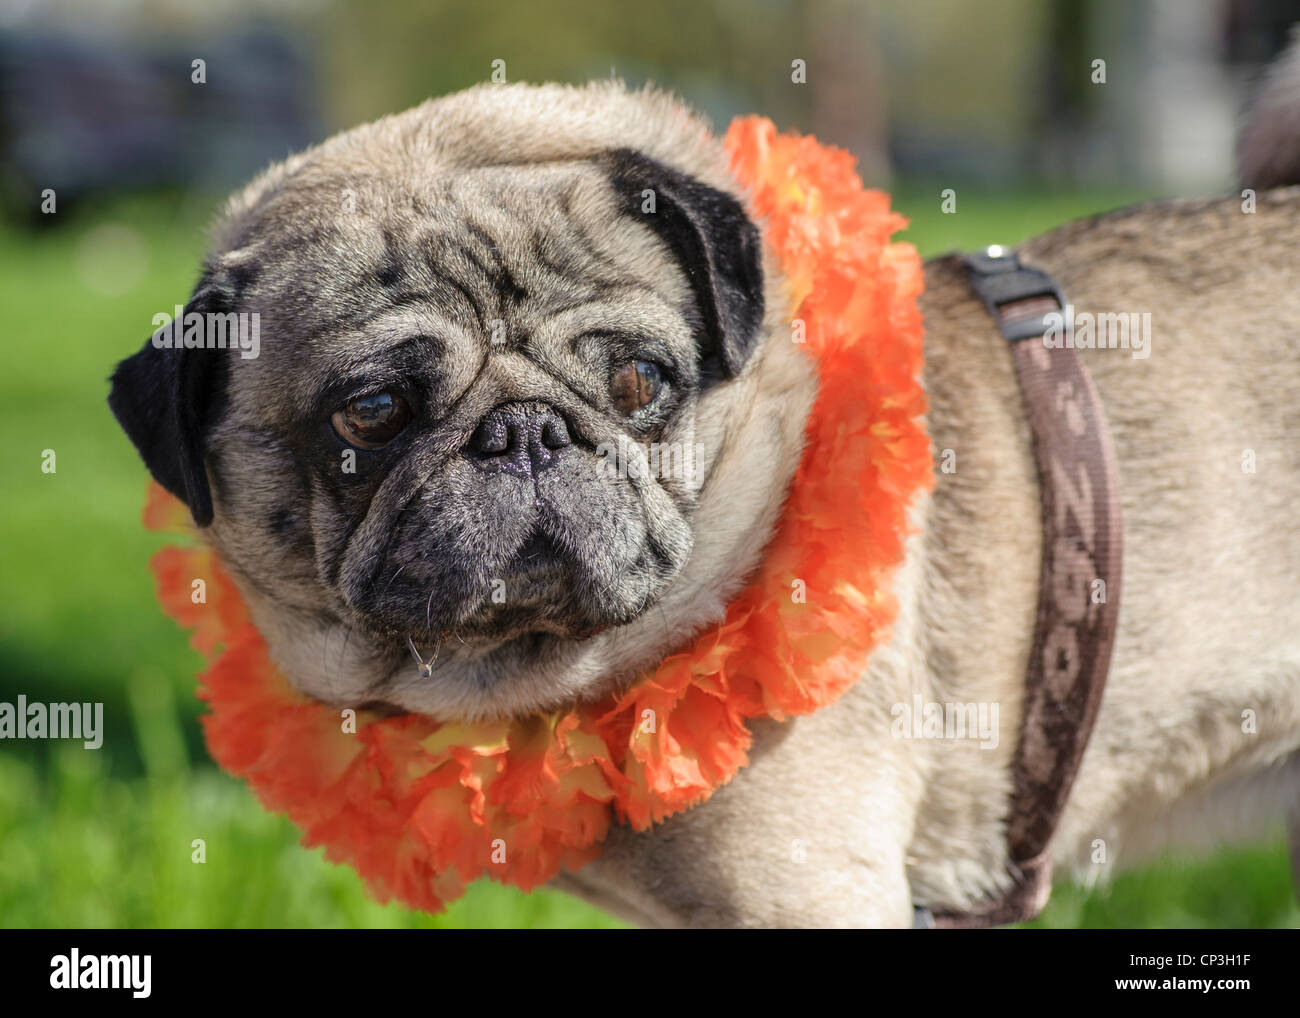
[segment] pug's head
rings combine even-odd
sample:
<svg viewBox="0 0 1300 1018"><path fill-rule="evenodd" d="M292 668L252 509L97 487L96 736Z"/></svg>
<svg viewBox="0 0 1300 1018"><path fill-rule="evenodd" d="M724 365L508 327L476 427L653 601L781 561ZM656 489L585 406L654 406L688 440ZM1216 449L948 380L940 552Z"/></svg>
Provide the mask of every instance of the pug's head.
<svg viewBox="0 0 1300 1018"><path fill-rule="evenodd" d="M328 703L382 704L453 720L522 714L602 694L715 621L758 560L797 460L813 383L781 320L781 291L714 138L668 97L607 84L583 89L487 85L344 134L269 171L229 203L198 285L178 321L165 324L115 372L109 404L157 481L185 502L235 578L277 663L299 689Z"/></svg>

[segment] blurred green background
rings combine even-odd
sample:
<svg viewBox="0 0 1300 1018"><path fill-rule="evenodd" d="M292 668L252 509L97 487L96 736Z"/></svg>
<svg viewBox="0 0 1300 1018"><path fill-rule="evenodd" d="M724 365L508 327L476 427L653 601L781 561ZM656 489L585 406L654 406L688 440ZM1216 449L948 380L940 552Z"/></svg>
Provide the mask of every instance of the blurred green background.
<svg viewBox="0 0 1300 1018"><path fill-rule="evenodd" d="M104 405L111 366L145 341L153 314L186 299L204 249L203 229L224 188L286 150L279 132L231 133L230 160L155 159L153 175L94 161L96 142L83 132L55 161L47 158L58 116L23 111L22 61L0 65L7 202L0 245L0 319L7 357L0 379L0 555L0 700L103 701L106 731L102 750L55 742L0 742L0 927L498 927L619 926L618 922L566 895L478 885L440 917L370 902L354 874L300 848L292 824L263 812L242 785L215 770L203 749L193 688L199 657L157 607L146 562L161 540L140 527L145 472ZM734 113L754 111L853 149L872 184L887 185L912 224L905 236L927 255L995 242L1013 243L1075 217L1160 194L1230 187L1231 152L1198 162L1199 147L1217 144L1222 124L1167 141L1148 119L1166 108L1148 96L1164 87L1146 63L1203 63L1229 111L1252 66L1268 57L1276 25L1233 27L1239 4L1205 4L1219 16L1192 29L1163 23L1155 5L994 3L971 7L937 0L897 5L695 2L643 8L573 2L549 4L304 3L267 11L249 4L247 21L292 42L298 97L263 122L306 139L487 78L492 59L504 58L510 79L577 81L615 71L636 83L650 76L709 112L721 128ZM1198 861L1167 859L1092 890L1062 885L1037 926L1300 926L1281 834L1273 841ZM163 73L188 78L191 59L218 31L197 4L149 4ZM39 20L0 5L0 32L13 54L28 39L74 33L57 3ZM75 21L97 53L138 46L139 30L102 16ZM1119 97L1090 97L1085 84L1092 53L1105 51ZM252 121L231 107L171 110L180 122ZM67 183L56 215L38 214L44 172ZM92 113L124 138L131 114L129 90L112 111ZM808 85L791 85L790 62L808 54ZM1076 160L1041 151L1048 136L1080 151ZM957 190L958 214L940 212L940 190ZM191 841L206 840L207 863L191 863ZM57 453L57 473L40 470L46 449ZM1148 112L1130 124L1124 95Z"/></svg>

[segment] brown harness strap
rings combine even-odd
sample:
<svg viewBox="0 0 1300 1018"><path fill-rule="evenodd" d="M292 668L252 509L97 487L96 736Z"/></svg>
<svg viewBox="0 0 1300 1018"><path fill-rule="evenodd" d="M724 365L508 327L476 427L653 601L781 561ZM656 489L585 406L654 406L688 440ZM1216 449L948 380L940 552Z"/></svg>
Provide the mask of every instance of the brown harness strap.
<svg viewBox="0 0 1300 1018"><path fill-rule="evenodd" d="M1007 894L966 913L938 913L933 918L934 926L948 928L989 927L1036 917L1050 897L1052 872L1049 844L1065 806L1101 702L1116 631L1121 586L1122 532L1117 465L1103 410L1087 371L1073 348L1063 296L1050 276L1021 265L1015 253L993 246L966 259L974 287L1010 345L1031 434L1042 494L1043 551L1035 636L1028 664L1021 726L1014 764L1014 785L1007 824L1007 841L1015 882Z"/></svg>

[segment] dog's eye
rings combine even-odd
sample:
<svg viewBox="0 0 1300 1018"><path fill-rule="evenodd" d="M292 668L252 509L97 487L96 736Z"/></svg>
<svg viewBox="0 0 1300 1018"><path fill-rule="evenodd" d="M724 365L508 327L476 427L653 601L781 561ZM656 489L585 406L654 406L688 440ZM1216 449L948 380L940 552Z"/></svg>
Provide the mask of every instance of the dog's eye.
<svg viewBox="0 0 1300 1018"><path fill-rule="evenodd" d="M390 392L381 392L351 400L332 415L331 422L336 433L343 441L363 449L377 449L388 443L402 431L412 416L409 405L401 396Z"/></svg>
<svg viewBox="0 0 1300 1018"><path fill-rule="evenodd" d="M611 386L612 395L616 406L624 415L628 416L651 403L659 392L663 384L662 374L658 366L652 362L637 360L621 367L614 375Z"/></svg>

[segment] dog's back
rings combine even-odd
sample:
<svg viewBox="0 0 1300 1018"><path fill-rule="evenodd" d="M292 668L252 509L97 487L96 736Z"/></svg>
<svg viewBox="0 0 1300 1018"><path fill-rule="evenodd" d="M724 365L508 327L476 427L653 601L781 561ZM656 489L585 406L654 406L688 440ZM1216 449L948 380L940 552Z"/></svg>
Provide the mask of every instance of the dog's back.
<svg viewBox="0 0 1300 1018"><path fill-rule="evenodd" d="M1064 226L1021 247L1022 261L1051 273L1098 348L1080 350L1102 399L1118 455L1125 534L1124 576L1118 636L1098 723L1058 837L1058 858L1091 866L1098 838L1107 843L1109 860L1135 858L1168 843L1252 835L1300 790L1300 567L1300 348L1300 263L1293 241L1300 233L1300 187L1258 194L1253 210L1241 199L1156 203ZM930 603L922 614L947 619L958 609L974 626L925 625L928 658L956 662L941 679L948 695L963 702L987 695L990 667L1019 683L997 642L1023 660L1033 628L1039 546L1036 485L1027 493L1024 478L1033 470L1029 439L1001 340L954 259L932 262L927 279L927 378L935 449L954 448L959 470L938 480L925 540L931 555ZM938 768L936 802L966 778ZM975 626L995 635L970 638Z"/></svg>

